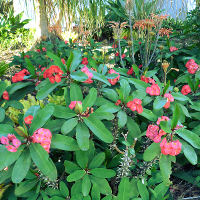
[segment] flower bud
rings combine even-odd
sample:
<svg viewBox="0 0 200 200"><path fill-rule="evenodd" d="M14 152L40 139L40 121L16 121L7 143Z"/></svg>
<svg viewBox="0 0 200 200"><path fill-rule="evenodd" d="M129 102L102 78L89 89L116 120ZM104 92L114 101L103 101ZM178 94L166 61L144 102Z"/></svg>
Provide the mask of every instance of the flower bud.
<svg viewBox="0 0 200 200"><path fill-rule="evenodd" d="M75 107L75 112L81 114L82 112L83 107L82 109L82 103L79 101L77 101Z"/></svg>
<svg viewBox="0 0 200 200"><path fill-rule="evenodd" d="M169 63L168 62L164 60L163 64L162 62L162 67L165 73L166 73L169 66Z"/></svg>
<svg viewBox="0 0 200 200"><path fill-rule="evenodd" d="M179 92L179 88L178 87L174 87L174 92Z"/></svg>

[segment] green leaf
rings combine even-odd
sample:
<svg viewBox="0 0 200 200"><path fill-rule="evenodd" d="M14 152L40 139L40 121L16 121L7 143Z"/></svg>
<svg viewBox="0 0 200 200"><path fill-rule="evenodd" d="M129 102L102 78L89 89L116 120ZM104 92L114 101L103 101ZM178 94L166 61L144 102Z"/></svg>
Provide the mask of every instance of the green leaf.
<svg viewBox="0 0 200 200"><path fill-rule="evenodd" d="M197 163L197 155L195 151L192 146L191 146L185 142L181 141L182 147L183 152L185 156L192 165L196 165Z"/></svg>
<svg viewBox="0 0 200 200"><path fill-rule="evenodd" d="M76 137L78 145L82 151L87 151L89 148L89 140L90 134L88 129L85 124L81 123L79 123L76 128Z"/></svg>
<svg viewBox="0 0 200 200"><path fill-rule="evenodd" d="M135 64L133 64L132 67L135 74L138 79L139 79L139 67Z"/></svg>
<svg viewBox="0 0 200 200"><path fill-rule="evenodd" d="M73 58L69 68L70 70L70 72L72 72L81 64L82 58L81 51L79 50L74 50L72 51L73 55Z"/></svg>
<svg viewBox="0 0 200 200"><path fill-rule="evenodd" d="M59 185L60 192L62 193L63 197L65 197L69 196L69 192L68 188L64 182L62 180Z"/></svg>
<svg viewBox="0 0 200 200"><path fill-rule="evenodd" d="M108 86L112 86L111 85L107 79L106 80L105 76L94 71L90 70L90 71L93 75L93 77L92 78L102 82L108 85Z"/></svg>
<svg viewBox="0 0 200 200"><path fill-rule="evenodd" d="M39 110L34 118L33 118L31 126L29 131L32 135L34 131L42 127L49 119L52 115L54 111L54 107L52 106L48 106L48 105L46 106L42 109Z"/></svg>
<svg viewBox="0 0 200 200"><path fill-rule="evenodd" d="M106 128L104 124L102 122L91 115L87 118L85 118L83 119L85 123L89 128L98 138L107 143L111 143L113 141L113 137L111 132L107 129Z"/></svg>
<svg viewBox="0 0 200 200"><path fill-rule="evenodd" d="M25 57L25 61L27 65L27 68L31 75L35 76L35 68L31 62L30 59L26 58Z"/></svg>
<svg viewBox="0 0 200 200"><path fill-rule="evenodd" d="M100 200L100 190L97 184L95 183L93 183L92 191L91 192L92 200Z"/></svg>
<svg viewBox="0 0 200 200"><path fill-rule="evenodd" d="M160 169L163 180L163 182L167 185L171 184L170 183L170 176L172 172L171 169L171 160L168 155L165 155L161 154L159 162Z"/></svg>
<svg viewBox="0 0 200 200"><path fill-rule="evenodd" d="M72 118L68 120L62 125L61 129L61 133L65 134L65 135L72 131L76 126L77 126L78 122L77 118Z"/></svg>
<svg viewBox="0 0 200 200"><path fill-rule="evenodd" d="M0 124L0 134L4 135L10 133L14 131L14 129L11 125L7 124Z"/></svg>
<svg viewBox="0 0 200 200"><path fill-rule="evenodd" d="M105 112L114 113L118 112L121 108L122 107L117 106L113 103L108 103L104 105L103 105L96 110L95 112Z"/></svg>
<svg viewBox="0 0 200 200"><path fill-rule="evenodd" d="M119 99L118 95L116 91L112 89L104 88L103 90L102 88L103 95L107 98L115 102Z"/></svg>
<svg viewBox="0 0 200 200"><path fill-rule="evenodd" d="M21 195L26 193L32 189L34 187L35 187L38 181L37 179L32 179L34 180L27 180L19 184L17 188L16 186L15 193L16 196L21 196Z"/></svg>
<svg viewBox="0 0 200 200"><path fill-rule="evenodd" d="M52 148L68 151L74 151L79 150L79 148L77 144L76 139L75 141L72 137L64 136L59 134L55 134L52 136L51 147Z"/></svg>
<svg viewBox="0 0 200 200"><path fill-rule="evenodd" d="M87 174L83 177L82 186L82 192L83 196L88 196L91 188L91 182L89 177Z"/></svg>
<svg viewBox="0 0 200 200"><path fill-rule="evenodd" d="M190 99L188 97L180 93L178 93L172 92L172 96L173 96L175 100L182 101L187 101Z"/></svg>
<svg viewBox="0 0 200 200"><path fill-rule="evenodd" d="M70 108L59 105L54 105L54 111L53 115L57 118L69 119L76 116L76 113L70 109Z"/></svg>
<svg viewBox="0 0 200 200"><path fill-rule="evenodd" d="M198 149L200 149L200 137L194 133L190 131L183 128L181 129L176 130L176 133L182 138L189 143L194 147Z"/></svg>
<svg viewBox="0 0 200 200"><path fill-rule="evenodd" d="M178 105L179 107L182 111L184 115L190 118L191 118L191 117L189 113L187 108L183 105L179 103ZM200 111L200 110L199 109L199 111Z"/></svg>
<svg viewBox="0 0 200 200"><path fill-rule="evenodd" d="M167 91L170 85L170 79L165 87L164 86L163 93L163 97L164 95Z"/></svg>
<svg viewBox="0 0 200 200"><path fill-rule="evenodd" d="M144 161L148 162L153 160L153 159L157 157L155 156L159 156L161 151L160 152L160 147L159 143L152 143L144 152L143 157Z"/></svg>
<svg viewBox="0 0 200 200"><path fill-rule="evenodd" d="M4 109L0 107L0 123L4 121L5 117L5 110Z"/></svg>
<svg viewBox="0 0 200 200"><path fill-rule="evenodd" d="M30 147L30 151L31 157L33 161L36 165L41 171L41 172L51 180L56 180L57 176L57 170L53 162L49 157L48 153L45 150L40 144L36 143L31 143Z"/></svg>
<svg viewBox="0 0 200 200"><path fill-rule="evenodd" d="M132 139L137 138L141 135L141 131L139 126L132 118L128 117L127 123L127 127L130 135L132 138Z"/></svg>
<svg viewBox="0 0 200 200"><path fill-rule="evenodd" d="M78 165L73 162L65 160L64 165L65 167L65 171L69 174L73 173L74 171L82 169L78 166Z"/></svg>
<svg viewBox="0 0 200 200"><path fill-rule="evenodd" d="M130 192L132 188L131 187L131 183L130 185L129 178L127 177L123 177L120 182L118 189L118 191L117 200L129 200L131 196L131 193Z"/></svg>
<svg viewBox="0 0 200 200"><path fill-rule="evenodd" d="M161 121L160 124L161 129L165 131L167 133L171 133L172 132L170 124L170 120L168 121Z"/></svg>
<svg viewBox="0 0 200 200"><path fill-rule="evenodd" d="M141 180L138 180L137 184L139 193L142 199L143 200L149 200L149 193L147 189L146 185L143 184Z"/></svg>
<svg viewBox="0 0 200 200"><path fill-rule="evenodd" d="M98 154L97 154L93 159L89 165L89 169L97 168L101 166L105 159L105 154L106 153L102 152Z"/></svg>
<svg viewBox="0 0 200 200"><path fill-rule="evenodd" d="M139 90L145 90L146 91L147 86L148 88L148 84L143 81L133 78L129 78L131 79L128 79L130 83L134 84L135 87Z"/></svg>
<svg viewBox="0 0 200 200"><path fill-rule="evenodd" d="M74 83L71 83L70 88L70 97L71 101L82 101L83 99L83 97L81 89L82 88L78 87L80 86Z"/></svg>
<svg viewBox="0 0 200 200"><path fill-rule="evenodd" d="M74 80L81 82L83 82L87 80L88 78L88 76L86 74L79 70L80 71L72 72L70 75L70 77Z"/></svg>
<svg viewBox="0 0 200 200"><path fill-rule="evenodd" d="M29 150L24 150L18 159L15 164L12 172L12 176L11 178L13 183L20 183L26 176L30 167L31 163L31 158Z"/></svg>
<svg viewBox="0 0 200 200"><path fill-rule="evenodd" d="M84 151L76 151L76 160L79 165L82 169L86 169L88 165L88 160L89 160L88 156L88 152Z"/></svg>
<svg viewBox="0 0 200 200"><path fill-rule="evenodd" d="M87 107L92 107L94 104L96 100L97 96L97 90L95 88L91 88L88 95L87 95L83 101L83 111L85 111Z"/></svg>
<svg viewBox="0 0 200 200"><path fill-rule="evenodd" d="M84 170L77 170L75 171L67 177L67 181L69 182L73 182L78 180L82 178L86 173Z"/></svg>
<svg viewBox="0 0 200 200"><path fill-rule="evenodd" d="M40 108L40 106L38 105L33 105L35 106L31 106L26 112L24 116L24 118L30 115L33 115L31 116L35 117Z"/></svg>
<svg viewBox="0 0 200 200"><path fill-rule="evenodd" d="M33 84L30 82L18 82L16 83L15 83L9 86L6 90L8 91L9 95L14 94L16 91L31 85Z"/></svg>
<svg viewBox="0 0 200 200"><path fill-rule="evenodd" d="M176 104L174 109L173 114L171 125L171 127L173 130L176 126L179 120L180 116L180 109L178 105L179 104Z"/></svg>
<svg viewBox="0 0 200 200"><path fill-rule="evenodd" d="M1 81L0 84L0 99L3 93L6 89L7 86L6 83Z"/></svg>
<svg viewBox="0 0 200 200"><path fill-rule="evenodd" d="M119 111L117 115L118 119L118 124L119 128L120 128L124 127L127 122L127 116L126 112L122 111Z"/></svg>
<svg viewBox="0 0 200 200"><path fill-rule="evenodd" d="M24 108L23 104L16 100L9 100L11 101L7 101L4 107L6 110L8 107L12 107L18 109L24 109Z"/></svg>
<svg viewBox="0 0 200 200"><path fill-rule="evenodd" d="M146 118L151 121L156 121L157 120L157 116L150 110L143 108L143 112L138 115L140 115Z"/></svg>
<svg viewBox="0 0 200 200"><path fill-rule="evenodd" d="M131 89L129 84L127 80L123 79L120 81L120 89L122 97L121 95L120 99L125 100L127 100L125 99L129 96L130 92Z"/></svg>
<svg viewBox="0 0 200 200"><path fill-rule="evenodd" d="M116 175L115 171L110 169L100 168L94 168L96 169L92 169L91 168L90 173L96 177L103 178L110 178Z"/></svg>
<svg viewBox="0 0 200 200"><path fill-rule="evenodd" d="M160 96L156 97L156 98L153 104L153 109L158 110L162 108L163 108L163 107L166 103L167 102L167 98L164 98Z"/></svg>
<svg viewBox="0 0 200 200"><path fill-rule="evenodd" d="M71 50L70 55L71 56L69 56L66 64L67 66L67 71L71 71L68 69L70 69L70 65L71 65L73 58L73 54Z"/></svg>
<svg viewBox="0 0 200 200"><path fill-rule="evenodd" d="M61 85L65 82L65 79L62 79L61 82L57 83L58 82L52 83L48 80L50 79L47 79L45 80L38 85L39 86L41 84L43 84L43 88L42 86L37 93L36 97L38 100L42 100L48 96L54 89Z"/></svg>

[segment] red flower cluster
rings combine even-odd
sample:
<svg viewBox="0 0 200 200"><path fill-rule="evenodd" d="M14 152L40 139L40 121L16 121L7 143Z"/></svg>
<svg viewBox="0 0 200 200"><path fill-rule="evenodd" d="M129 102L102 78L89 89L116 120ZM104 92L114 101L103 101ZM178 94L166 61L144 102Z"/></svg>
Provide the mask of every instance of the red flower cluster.
<svg viewBox="0 0 200 200"><path fill-rule="evenodd" d="M42 51L40 49L36 49L36 52L40 53Z"/></svg>
<svg viewBox="0 0 200 200"><path fill-rule="evenodd" d="M159 126L155 125L149 125L146 132L146 136L150 139L154 141L155 143L159 143L161 141L161 137L167 133L161 129L160 130L159 132Z"/></svg>
<svg viewBox="0 0 200 200"><path fill-rule="evenodd" d="M108 81L109 81L111 85L115 85L119 80L120 76L118 72L117 73L114 69L110 69L108 72L109 74L113 74L114 73L119 75L115 78L113 79L108 79Z"/></svg>
<svg viewBox="0 0 200 200"><path fill-rule="evenodd" d="M199 65L192 59L190 59L186 64L185 66L190 74L195 74L199 67Z"/></svg>
<svg viewBox="0 0 200 200"><path fill-rule="evenodd" d="M133 111L137 111L139 114L143 112L143 108L141 104L142 104L142 101L139 99L133 99L133 101L129 101L127 104L127 107L131 109Z"/></svg>
<svg viewBox="0 0 200 200"><path fill-rule="evenodd" d="M117 44L113 44L112 47L113 48L117 48L118 47Z"/></svg>
<svg viewBox="0 0 200 200"><path fill-rule="evenodd" d="M170 52L173 52L178 50L179 49L173 46L171 47L170 48Z"/></svg>
<svg viewBox="0 0 200 200"><path fill-rule="evenodd" d="M170 102L173 102L174 101L174 97L169 93L167 93L163 96L166 98L167 98L167 102L166 103L163 107L166 109L168 109L170 106Z"/></svg>
<svg viewBox="0 0 200 200"><path fill-rule="evenodd" d="M86 65L88 65L88 60L85 56L82 60L81 64Z"/></svg>
<svg viewBox="0 0 200 200"><path fill-rule="evenodd" d="M146 93L150 94L152 96L159 96L160 94L160 87L156 84L152 84L151 87L147 87L146 89Z"/></svg>
<svg viewBox="0 0 200 200"><path fill-rule="evenodd" d="M149 77L145 77L144 74L142 77L141 75L141 80L147 83L154 84L155 84L155 80Z"/></svg>
<svg viewBox="0 0 200 200"><path fill-rule="evenodd" d="M158 118L157 123L156 121L157 125L159 125L161 121L168 121L170 119L166 116L160 116L162 117Z"/></svg>
<svg viewBox="0 0 200 200"><path fill-rule="evenodd" d="M31 124L33 119L33 117L34 116L30 115L26 117L25 116L24 120L26 124Z"/></svg>
<svg viewBox="0 0 200 200"><path fill-rule="evenodd" d="M184 85L181 90L181 93L184 95L188 95L191 91L191 89L189 85Z"/></svg>
<svg viewBox="0 0 200 200"><path fill-rule="evenodd" d="M15 83L21 81L25 80L24 79L24 76L31 74L27 71L29 70L24 69L14 75L12 78L12 82Z"/></svg>
<svg viewBox="0 0 200 200"><path fill-rule="evenodd" d="M119 56L119 55L118 51L115 55L115 56Z"/></svg>
<svg viewBox="0 0 200 200"><path fill-rule="evenodd" d="M9 100L9 95L7 91L4 91L3 94L3 99L5 100Z"/></svg>
<svg viewBox="0 0 200 200"><path fill-rule="evenodd" d="M49 129L39 128L41 129L36 130L32 136L31 137L33 143L38 143L49 153L51 141L52 135Z"/></svg>
<svg viewBox="0 0 200 200"><path fill-rule="evenodd" d="M132 67L128 70L127 74L129 75L132 75L134 71Z"/></svg>
<svg viewBox="0 0 200 200"><path fill-rule="evenodd" d="M28 58L29 60L30 56L28 55L24 55L24 58Z"/></svg>
<svg viewBox="0 0 200 200"><path fill-rule="evenodd" d="M169 142L168 143L166 138L165 137L160 144L161 149L161 153L165 155L170 155L174 156L178 155L181 151L182 144L181 144L179 140Z"/></svg>
<svg viewBox="0 0 200 200"><path fill-rule="evenodd" d="M7 150L11 152L16 152L20 145L21 145L21 141L17 139L15 135L11 134L10 135L9 133L7 137L3 136L0 138L0 140L1 144L6 145ZM12 145L10 144L12 141Z"/></svg>
<svg viewBox="0 0 200 200"><path fill-rule="evenodd" d="M46 52L47 51L45 47L42 48L43 52Z"/></svg>
<svg viewBox="0 0 200 200"><path fill-rule="evenodd" d="M123 58L122 59L126 57L125 53L124 55L123 53L121 57Z"/></svg>
<svg viewBox="0 0 200 200"><path fill-rule="evenodd" d="M93 83L92 76L93 78L93 75L85 65L84 67L80 70L88 76L88 78L85 82L84 80L84 83L88 83L89 84Z"/></svg>
<svg viewBox="0 0 200 200"><path fill-rule="evenodd" d="M121 100L116 100L118 101L114 104L116 105L117 105L117 106L121 104Z"/></svg>
<svg viewBox="0 0 200 200"><path fill-rule="evenodd" d="M47 69L46 70L43 75L44 78L49 78L49 79L52 84L56 82L57 82L57 83L61 81L61 77L63 73L63 72L58 66L52 65L53 66L49 66L51 67Z"/></svg>

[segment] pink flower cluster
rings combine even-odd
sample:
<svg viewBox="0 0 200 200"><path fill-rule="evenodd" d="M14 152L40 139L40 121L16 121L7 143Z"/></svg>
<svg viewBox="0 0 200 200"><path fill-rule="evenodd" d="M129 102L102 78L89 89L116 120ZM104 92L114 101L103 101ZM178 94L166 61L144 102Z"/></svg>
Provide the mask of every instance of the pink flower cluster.
<svg viewBox="0 0 200 200"><path fill-rule="evenodd" d="M166 109L168 109L170 106L170 102L173 102L174 101L174 97L169 93L167 93L163 96L166 98L167 98L167 102L166 103L163 107Z"/></svg>
<svg viewBox="0 0 200 200"><path fill-rule="evenodd" d="M146 88L146 93L152 96L159 96L160 94L160 87L156 84L152 84L151 86Z"/></svg>
<svg viewBox="0 0 200 200"><path fill-rule="evenodd" d="M1 144L5 145L8 151L12 152L16 152L20 145L21 145L21 141L17 139L15 135L13 134L8 134L8 135L7 137L3 136L0 138L0 140ZM10 144L11 142L12 144L12 145Z"/></svg>
<svg viewBox="0 0 200 200"><path fill-rule="evenodd" d="M88 83L89 84L93 83L92 76L93 78L93 75L85 65L84 67L80 70L88 76L88 78L85 82L84 80L84 83Z"/></svg>
<svg viewBox="0 0 200 200"><path fill-rule="evenodd" d="M168 143L166 138L165 137L160 144L161 149L161 153L165 155L170 155L174 156L178 155L181 151L182 144L181 144L179 140L169 142Z"/></svg>
<svg viewBox="0 0 200 200"><path fill-rule="evenodd" d="M111 69L107 72L110 74L114 74L113 73L118 75L116 78L112 79L108 79L108 81L109 81L111 85L115 85L119 80L120 76L119 73L114 70L115 69Z"/></svg>
<svg viewBox="0 0 200 200"><path fill-rule="evenodd" d="M189 85L184 85L181 90L181 93L184 95L188 95L191 91L191 89Z"/></svg>
<svg viewBox="0 0 200 200"><path fill-rule="evenodd" d="M78 104L82 105L82 102L80 101L71 101L70 105L69 106L69 107L71 110L75 108L76 104Z"/></svg>
<svg viewBox="0 0 200 200"><path fill-rule="evenodd" d="M170 119L166 116L163 116L159 117L156 123L158 124L156 125L159 125L161 121L168 121Z"/></svg>
<svg viewBox="0 0 200 200"><path fill-rule="evenodd" d="M142 77L141 75L141 80L147 83L154 84L155 84L155 80L149 77L145 77L144 74Z"/></svg>
<svg viewBox="0 0 200 200"><path fill-rule="evenodd" d="M185 66L190 74L195 74L199 67L199 65L192 59L190 59L186 64Z"/></svg>
<svg viewBox="0 0 200 200"><path fill-rule="evenodd" d="M131 109L133 111L137 111L138 113L142 113L143 112L143 108L141 104L142 104L142 101L139 99L133 99L133 101L129 101L127 104L127 107Z"/></svg>
<svg viewBox="0 0 200 200"><path fill-rule="evenodd" d="M170 52L173 52L178 50L179 49L173 46L171 47L170 48Z"/></svg>
<svg viewBox="0 0 200 200"><path fill-rule="evenodd" d="M33 143L38 143L49 153L51 142L52 135L49 129L39 128L41 129L36 130L32 136L31 137Z"/></svg>

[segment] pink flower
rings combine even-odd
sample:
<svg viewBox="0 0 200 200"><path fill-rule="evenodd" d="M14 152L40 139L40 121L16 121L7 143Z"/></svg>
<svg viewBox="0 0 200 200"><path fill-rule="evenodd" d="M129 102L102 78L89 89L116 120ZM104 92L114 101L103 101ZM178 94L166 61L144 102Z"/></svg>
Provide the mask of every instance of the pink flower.
<svg viewBox="0 0 200 200"><path fill-rule="evenodd" d="M174 100L173 96L169 93L167 93L163 96L166 98L167 98L167 102L166 103L163 107L166 109L168 109L170 106L170 102L173 102Z"/></svg>
<svg viewBox="0 0 200 200"><path fill-rule="evenodd" d="M152 96L159 96L160 94L160 88L157 84L153 84L153 85L150 86L152 87L147 87L146 89L146 93L150 94Z"/></svg>
<svg viewBox="0 0 200 200"><path fill-rule="evenodd" d="M173 52L178 50L178 48L172 46L171 48L170 46L170 52Z"/></svg>
<svg viewBox="0 0 200 200"><path fill-rule="evenodd" d="M8 151L12 152L16 152L17 150L17 148L11 145L7 145L6 147Z"/></svg>
<svg viewBox="0 0 200 200"><path fill-rule="evenodd" d="M14 147L18 148L21 144L21 141L17 139L13 139L12 142L14 146Z"/></svg>
<svg viewBox="0 0 200 200"><path fill-rule="evenodd" d="M125 53L124 55L123 53L121 57L123 58L122 59L126 57Z"/></svg>
<svg viewBox="0 0 200 200"><path fill-rule="evenodd" d="M13 134L8 134L8 136L7 136L10 142L12 142L13 139L16 139L16 136Z"/></svg>
<svg viewBox="0 0 200 200"><path fill-rule="evenodd" d="M34 116L30 115L26 117L25 116L24 120L26 124L31 124L33 119L33 117Z"/></svg>
<svg viewBox="0 0 200 200"><path fill-rule="evenodd" d="M156 137L159 135L158 130L159 132L159 127L156 125L149 125L146 132L146 136L149 138L154 141L154 137L156 140L157 142L157 138Z"/></svg>
<svg viewBox="0 0 200 200"><path fill-rule="evenodd" d="M45 47L42 48L43 52L46 52L47 51Z"/></svg>
<svg viewBox="0 0 200 200"><path fill-rule="evenodd" d="M65 40L65 44L68 44L68 42L69 41Z"/></svg>
<svg viewBox="0 0 200 200"><path fill-rule="evenodd" d="M185 66L190 74L195 74L199 67L200 66L196 63L195 62L193 59L190 59L186 64Z"/></svg>
<svg viewBox="0 0 200 200"><path fill-rule="evenodd" d="M39 49L35 50L39 53L42 51Z"/></svg>
<svg viewBox="0 0 200 200"><path fill-rule="evenodd" d="M71 101L70 105L69 106L69 107L71 110L75 108L76 104L81 104L82 106L82 102L80 101Z"/></svg>
<svg viewBox="0 0 200 200"><path fill-rule="evenodd" d="M118 101L114 104L116 105L117 105L117 106L121 104L121 100L116 100Z"/></svg>
<svg viewBox="0 0 200 200"><path fill-rule="evenodd" d="M142 68L142 64L137 67Z"/></svg>
<svg viewBox="0 0 200 200"><path fill-rule="evenodd" d="M141 104L142 104L142 101L139 99L134 99L133 101L129 101L127 104L127 107L131 109L133 111L137 111L139 114L143 112L143 108Z"/></svg>
<svg viewBox="0 0 200 200"><path fill-rule="evenodd" d="M134 74L132 73L134 72L132 67L128 70L127 74L130 75Z"/></svg>
<svg viewBox="0 0 200 200"><path fill-rule="evenodd" d="M118 51L115 55L115 56L119 56L119 55Z"/></svg>
<svg viewBox="0 0 200 200"><path fill-rule="evenodd" d="M3 136L0 138L1 143L5 145L9 145L9 139L7 137Z"/></svg>
<svg viewBox="0 0 200 200"><path fill-rule="evenodd" d="M3 94L3 99L5 100L9 100L9 93L6 91L4 91Z"/></svg>
<svg viewBox="0 0 200 200"><path fill-rule="evenodd" d="M159 125L161 121L168 121L170 119L166 116L160 116L162 117L158 118L157 123L156 121L157 125Z"/></svg>
<svg viewBox="0 0 200 200"><path fill-rule="evenodd" d="M167 134L164 130L160 129L159 131L159 135L160 137Z"/></svg>
<svg viewBox="0 0 200 200"><path fill-rule="evenodd" d="M181 90L181 93L184 95L188 95L191 91L191 89L189 85L184 85Z"/></svg>
<svg viewBox="0 0 200 200"><path fill-rule="evenodd" d="M93 78L93 75L86 66L82 68L81 71L85 73L88 77L89 78L85 81L84 82L84 83L88 83L89 84L93 83L92 76Z"/></svg>
<svg viewBox="0 0 200 200"><path fill-rule="evenodd" d="M62 57L61 62L64 64L66 64L64 57L63 59Z"/></svg>
<svg viewBox="0 0 200 200"><path fill-rule="evenodd" d="M120 76L118 72L117 73L114 69L110 69L108 73L110 74L114 74L113 73L118 75L116 78L112 79L108 79L108 81L109 81L111 85L115 85L119 80Z"/></svg>
<svg viewBox="0 0 200 200"><path fill-rule="evenodd" d="M142 77L141 75L141 80L147 83L154 84L155 84L155 80L149 77L145 77L144 74Z"/></svg>
<svg viewBox="0 0 200 200"><path fill-rule="evenodd" d="M171 145L172 150L170 155L175 156L179 154L180 154L182 145L179 140L175 140L177 141L173 141L172 140Z"/></svg>

